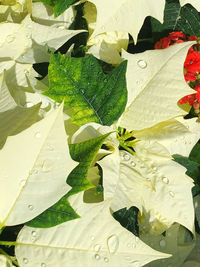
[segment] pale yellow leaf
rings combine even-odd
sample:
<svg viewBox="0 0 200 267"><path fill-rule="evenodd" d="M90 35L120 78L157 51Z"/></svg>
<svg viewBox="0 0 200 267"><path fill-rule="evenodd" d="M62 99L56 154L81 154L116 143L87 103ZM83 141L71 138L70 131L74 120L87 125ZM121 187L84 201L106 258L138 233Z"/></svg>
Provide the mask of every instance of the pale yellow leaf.
<svg viewBox="0 0 200 267"><path fill-rule="evenodd" d="M112 216L109 207L111 202L107 201L95 204L84 204L82 201L82 195L78 196L74 195L70 201L72 205L81 216L81 219L66 222L54 227L46 229L41 229L26 227L22 229L18 236L17 242L21 244L16 246L16 256L21 267L26 267L24 259L28 262L30 267L41 266L41 264L51 267L72 266L82 267L83 265L88 267L91 266L99 267L106 266L125 267L132 266L143 266L147 263L156 259L169 257L170 255L161 253L154 250L147 246L131 233L120 225ZM34 231L34 239L32 236Z"/></svg>
<svg viewBox="0 0 200 267"><path fill-rule="evenodd" d="M96 27L92 36L92 37L98 34L105 32L116 31L127 32L131 34L135 42L137 41L137 37L140 30L146 17L151 16L158 20L162 23L163 19L163 15L165 3L165 0L154 1L150 0L111 0L109 1L105 0L99 1L101 0L89 0L96 6L97 10L97 22Z"/></svg>
<svg viewBox="0 0 200 267"><path fill-rule="evenodd" d="M0 151L0 160L1 164L0 175L0 203L3 203L0 208L0 223L1 227L8 225L14 225L23 223L32 219L41 213L56 202L69 191L70 186L66 184L66 178L71 171L77 164L70 157L66 134L64 129L63 114L62 109L62 105L42 120L34 124L29 128L14 136L8 137L6 143Z"/></svg>
<svg viewBox="0 0 200 267"><path fill-rule="evenodd" d="M151 127L156 124L173 118L178 116L187 114L187 112L180 108L177 103L180 98L186 95L195 92L187 84L184 79L183 70L183 66L188 50L193 43L194 42L186 42L184 43L169 47L168 49L147 51L142 53L134 54L123 53L123 57L128 60L127 75L126 74L128 93L128 106L121 118L119 125L130 130L139 130Z"/></svg>

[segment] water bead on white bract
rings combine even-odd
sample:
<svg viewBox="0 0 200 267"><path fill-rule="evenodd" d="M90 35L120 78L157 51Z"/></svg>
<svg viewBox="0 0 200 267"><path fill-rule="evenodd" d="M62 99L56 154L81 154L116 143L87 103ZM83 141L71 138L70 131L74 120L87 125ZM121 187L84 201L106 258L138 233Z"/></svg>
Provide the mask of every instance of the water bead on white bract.
<svg viewBox="0 0 200 267"><path fill-rule="evenodd" d="M35 137L38 138L42 137L41 136L41 133L37 132L36 134L35 132Z"/></svg>
<svg viewBox="0 0 200 267"><path fill-rule="evenodd" d="M27 258L23 258L24 265L25 264L29 263L28 262L28 259Z"/></svg>
<svg viewBox="0 0 200 267"><path fill-rule="evenodd" d="M6 37L6 41L9 43L13 42L15 40L15 36L13 35L9 35Z"/></svg>
<svg viewBox="0 0 200 267"><path fill-rule="evenodd" d="M94 249L97 253L100 249L102 247L98 244L97 243L94 247Z"/></svg>
<svg viewBox="0 0 200 267"><path fill-rule="evenodd" d="M175 195L171 190L169 193L171 197L174 197Z"/></svg>
<svg viewBox="0 0 200 267"><path fill-rule="evenodd" d="M169 183L169 179L167 177L163 177L162 179L163 183L168 184Z"/></svg>
<svg viewBox="0 0 200 267"><path fill-rule="evenodd" d="M109 260L106 256L104 259L104 260L106 263L110 261Z"/></svg>
<svg viewBox="0 0 200 267"><path fill-rule="evenodd" d="M36 231L32 231L31 233L32 237L36 237Z"/></svg>
<svg viewBox="0 0 200 267"><path fill-rule="evenodd" d="M133 161L132 160L131 164L134 168L136 165L137 164Z"/></svg>
<svg viewBox="0 0 200 267"><path fill-rule="evenodd" d="M28 205L28 209L31 210L35 209L34 208L33 205Z"/></svg>
<svg viewBox="0 0 200 267"><path fill-rule="evenodd" d="M147 67L147 62L143 60L138 60L137 63L138 66L143 69Z"/></svg>
<svg viewBox="0 0 200 267"><path fill-rule="evenodd" d="M158 170L157 167L153 167L153 170L156 171Z"/></svg>
<svg viewBox="0 0 200 267"><path fill-rule="evenodd" d="M30 102L26 102L26 104L24 106L28 108L34 106L34 103Z"/></svg>
<svg viewBox="0 0 200 267"><path fill-rule="evenodd" d="M127 154L126 153L123 157L125 158L123 159L127 161L130 160L130 156Z"/></svg>
<svg viewBox="0 0 200 267"><path fill-rule="evenodd" d="M99 254L95 254L95 256L94 256L96 260L100 260L100 255Z"/></svg>
<svg viewBox="0 0 200 267"><path fill-rule="evenodd" d="M107 244L109 252L111 253L115 253L117 250L119 246L119 240L117 236L115 235L111 235L107 240Z"/></svg>
<svg viewBox="0 0 200 267"><path fill-rule="evenodd" d="M20 185L23 186L25 186L26 182L26 180L24 179L20 181Z"/></svg>

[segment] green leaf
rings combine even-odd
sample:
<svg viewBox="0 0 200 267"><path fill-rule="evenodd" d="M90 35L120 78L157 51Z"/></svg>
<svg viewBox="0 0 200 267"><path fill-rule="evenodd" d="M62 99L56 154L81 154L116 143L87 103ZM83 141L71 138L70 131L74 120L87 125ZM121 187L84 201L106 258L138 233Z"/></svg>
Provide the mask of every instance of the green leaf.
<svg viewBox="0 0 200 267"><path fill-rule="evenodd" d="M166 2L164 14L164 23L162 24L157 20L153 18L151 18L152 27L152 31L155 39L157 40L161 38L161 37L159 33L163 33L163 37L164 35L165 37L167 32L177 31L181 31L185 33L185 34L192 35L200 36L200 18L199 14L195 8L190 5L185 5L181 7L178 1L171 0L167 0Z"/></svg>
<svg viewBox="0 0 200 267"><path fill-rule="evenodd" d="M200 144L198 141L191 151L189 157L189 159L199 164L200 164Z"/></svg>
<svg viewBox="0 0 200 267"><path fill-rule="evenodd" d="M68 193L67 195L69 196L77 193L94 187L94 185L87 179L88 173L88 171L92 164L94 160L97 153L101 147L106 138L111 134L109 133L102 136L95 138L79 143L71 144L69 145L70 151L71 156L73 160L80 162L78 166L74 168L67 178L67 182L72 188Z"/></svg>
<svg viewBox="0 0 200 267"><path fill-rule="evenodd" d="M139 236L139 229L137 217L138 217L138 211L139 211L137 207L132 207L127 210L127 208L124 208L117 211L113 213L113 217L124 227L135 235L138 236Z"/></svg>
<svg viewBox="0 0 200 267"><path fill-rule="evenodd" d="M56 225L60 224L66 221L72 220L80 217L73 209L70 204L68 200L68 196L66 195L63 197L62 197L59 201L32 220L26 223L26 225L31 227L46 228L52 227Z"/></svg>
<svg viewBox="0 0 200 267"><path fill-rule="evenodd" d="M38 2L42 2L51 6L54 8L54 13L55 17L57 17L61 14L73 4L79 1L80 0L41 0Z"/></svg>
<svg viewBox="0 0 200 267"><path fill-rule="evenodd" d="M78 166L74 168L67 178L67 182L72 188L66 195L62 197L59 201L32 220L25 224L32 227L45 228L51 227L62 223L71 220L81 217L73 210L68 200L69 196L94 187L94 185L87 179L88 175L88 171L95 157L101 146L107 137L110 133L107 134L96 138L94 138L84 142L74 144L70 144L69 146L71 157L76 161L80 162Z"/></svg>
<svg viewBox="0 0 200 267"><path fill-rule="evenodd" d="M80 125L83 125L89 122L95 122L104 125L110 125L119 118L125 108L127 100L126 80L125 75L127 63L126 61L122 62L119 66L115 68L108 74L104 74L96 58L91 55L87 57L79 58L69 58L59 54L52 54L50 59L49 74L50 89L44 93L46 95L61 103L64 98L66 106L70 106L73 110L72 121Z"/></svg>
<svg viewBox="0 0 200 267"><path fill-rule="evenodd" d="M199 163L193 161L189 158L176 154L174 154L173 157L175 161L182 165L187 169L186 174L192 178L193 178L195 183L198 184L200 184L200 164L197 164Z"/></svg>

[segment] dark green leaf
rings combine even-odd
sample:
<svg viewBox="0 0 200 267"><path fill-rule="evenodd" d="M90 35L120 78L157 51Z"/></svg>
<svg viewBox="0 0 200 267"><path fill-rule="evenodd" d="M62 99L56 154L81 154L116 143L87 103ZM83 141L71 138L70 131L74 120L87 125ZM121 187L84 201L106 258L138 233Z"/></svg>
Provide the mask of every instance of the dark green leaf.
<svg viewBox="0 0 200 267"><path fill-rule="evenodd" d="M44 93L46 95L54 99L55 101L60 102L64 99L66 106L70 106L73 110L72 121L80 125L83 125L89 122L96 122L105 125L110 125L119 118L125 108L127 100L126 78L125 77L127 62L125 61L115 68L108 74L104 74L96 58L91 55L87 57L79 58L69 58L59 54L52 54L50 59L49 74L50 89Z"/></svg>
<svg viewBox="0 0 200 267"><path fill-rule="evenodd" d="M200 144L198 141L191 151L189 157L189 159L199 164L200 164Z"/></svg>
<svg viewBox="0 0 200 267"><path fill-rule="evenodd" d="M164 14L164 23L162 24L157 20L155 18L151 18L152 28L153 35L156 41L162 37L167 35L167 33L175 31L181 31L185 33L185 34L192 35L200 36L200 18L199 14L195 8L193 6L189 5L184 5L182 8L177 0L167 0L166 2ZM163 36L160 35L163 34Z"/></svg>
<svg viewBox="0 0 200 267"><path fill-rule="evenodd" d="M127 210L127 208L124 208L117 211L113 213L113 217L124 227L131 232L136 236L139 236L139 229L137 217L138 217L138 208L134 207L132 207Z"/></svg>
<svg viewBox="0 0 200 267"><path fill-rule="evenodd" d="M198 184L200 184L200 164L197 164L199 163L193 161L186 157L176 154L174 154L173 157L175 161L182 165L187 169L186 174L192 178L193 178L195 183Z"/></svg>

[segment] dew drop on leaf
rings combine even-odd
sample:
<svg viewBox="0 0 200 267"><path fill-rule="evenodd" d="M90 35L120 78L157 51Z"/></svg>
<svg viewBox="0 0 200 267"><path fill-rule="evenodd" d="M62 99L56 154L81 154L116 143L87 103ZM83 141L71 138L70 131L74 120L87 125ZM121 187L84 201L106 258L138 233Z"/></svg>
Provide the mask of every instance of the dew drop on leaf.
<svg viewBox="0 0 200 267"><path fill-rule="evenodd" d="M136 163L132 161L131 164L134 168L136 165Z"/></svg>
<svg viewBox="0 0 200 267"><path fill-rule="evenodd" d="M34 206L33 208L33 205L28 205L28 209L31 210L33 210Z"/></svg>
<svg viewBox="0 0 200 267"><path fill-rule="evenodd" d="M167 177L163 177L162 179L163 183L168 184L169 183L169 179Z"/></svg>
<svg viewBox="0 0 200 267"><path fill-rule="evenodd" d="M96 260L100 260L100 255L99 254L95 254L95 258Z"/></svg>
<svg viewBox="0 0 200 267"><path fill-rule="evenodd" d="M175 195L171 190L169 193L171 197L174 197Z"/></svg>
<svg viewBox="0 0 200 267"><path fill-rule="evenodd" d="M94 247L94 249L97 253L100 249L102 247L98 244L97 243Z"/></svg>
<svg viewBox="0 0 200 267"><path fill-rule="evenodd" d="M147 62L143 60L139 60L137 63L138 66L143 69L147 67Z"/></svg>
<svg viewBox="0 0 200 267"><path fill-rule="evenodd" d="M127 154L124 155L124 160L128 161L129 159L130 161L130 156Z"/></svg>
<svg viewBox="0 0 200 267"><path fill-rule="evenodd" d="M115 253L117 250L119 246L119 240L117 236L115 235L111 235L107 240L107 244L109 252L111 253Z"/></svg>
<svg viewBox="0 0 200 267"><path fill-rule="evenodd" d="M106 256L104 259L104 260L106 263L110 261L109 260Z"/></svg>
<svg viewBox="0 0 200 267"><path fill-rule="evenodd" d="M31 233L32 237L36 237L36 231L32 231Z"/></svg>
<svg viewBox="0 0 200 267"><path fill-rule="evenodd" d="M41 136L41 135L38 131L35 135L36 138L40 138Z"/></svg>
<svg viewBox="0 0 200 267"><path fill-rule="evenodd" d="M25 264L29 263L28 262L28 259L27 258L23 258L24 265Z"/></svg>

